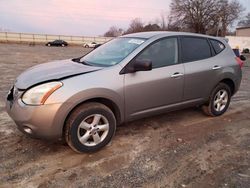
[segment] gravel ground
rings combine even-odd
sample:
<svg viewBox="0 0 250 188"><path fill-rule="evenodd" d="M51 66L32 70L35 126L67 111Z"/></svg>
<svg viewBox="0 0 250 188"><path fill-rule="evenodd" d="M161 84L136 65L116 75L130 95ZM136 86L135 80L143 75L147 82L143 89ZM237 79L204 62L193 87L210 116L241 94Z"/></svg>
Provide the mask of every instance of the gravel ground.
<svg viewBox="0 0 250 188"><path fill-rule="evenodd" d="M0 187L108 187L210 187L238 187L249 188L250 184L250 79L250 62L247 62L243 68L243 80L240 90L233 98L228 112L221 117L213 118L203 115L199 109L191 108L137 121L118 127L116 135L111 144L100 151L92 154L77 154L68 147L59 143L54 143L28 138L17 130L15 125L4 110L4 99L7 92L17 75L27 68L34 65L52 60L78 57L89 51L81 47L72 47L62 48L58 47L32 46L17 44L0 44L0 154Z"/></svg>

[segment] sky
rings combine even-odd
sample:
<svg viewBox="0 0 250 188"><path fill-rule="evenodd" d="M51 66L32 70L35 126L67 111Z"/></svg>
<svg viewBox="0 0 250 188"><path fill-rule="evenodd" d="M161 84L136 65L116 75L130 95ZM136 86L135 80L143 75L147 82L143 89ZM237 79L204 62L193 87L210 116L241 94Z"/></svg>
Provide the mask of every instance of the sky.
<svg viewBox="0 0 250 188"><path fill-rule="evenodd" d="M171 0L144 0L140 1L132 0L0 0L0 30L8 30L13 32L17 32L51 34L77 35L84 36L98 36L103 35L112 25L126 29L129 25L130 21L135 18L140 18L145 23L154 22L161 17L162 14L167 15L169 12L169 7ZM246 9L246 12L250 12L250 0L239 0Z"/></svg>

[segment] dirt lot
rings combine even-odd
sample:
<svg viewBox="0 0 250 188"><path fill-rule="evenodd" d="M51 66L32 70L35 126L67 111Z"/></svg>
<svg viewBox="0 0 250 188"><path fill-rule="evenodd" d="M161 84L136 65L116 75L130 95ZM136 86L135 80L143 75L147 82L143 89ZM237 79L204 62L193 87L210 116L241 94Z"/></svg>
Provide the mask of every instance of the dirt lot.
<svg viewBox="0 0 250 188"><path fill-rule="evenodd" d="M68 147L59 143L50 143L29 138L18 131L15 125L4 110L4 99L7 92L13 83L16 76L28 67L51 60L71 58L80 56L87 52L81 47L70 47L64 48L10 44L0 44L0 149L0 187L108 187L210 187L250 187L250 75L250 62L243 67L244 78L239 92L233 98L230 108L226 114L217 118L211 118L203 115L201 111L195 108L188 109L138 121L119 127L112 143L99 152L91 154L77 154Z"/></svg>

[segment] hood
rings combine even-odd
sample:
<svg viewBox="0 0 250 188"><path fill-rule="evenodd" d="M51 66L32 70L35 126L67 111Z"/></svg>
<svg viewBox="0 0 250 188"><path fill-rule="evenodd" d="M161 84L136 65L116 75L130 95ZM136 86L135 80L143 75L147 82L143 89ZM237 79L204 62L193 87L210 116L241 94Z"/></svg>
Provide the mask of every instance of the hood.
<svg viewBox="0 0 250 188"><path fill-rule="evenodd" d="M65 60L55 61L47 63L44 63L30 68L25 71L20 75L17 78L15 85L18 89L26 89L31 86L40 83L51 80L57 80L72 76L86 73L91 72L102 69L101 67L97 67L85 65L80 63L74 62L70 59L69 60Z"/></svg>

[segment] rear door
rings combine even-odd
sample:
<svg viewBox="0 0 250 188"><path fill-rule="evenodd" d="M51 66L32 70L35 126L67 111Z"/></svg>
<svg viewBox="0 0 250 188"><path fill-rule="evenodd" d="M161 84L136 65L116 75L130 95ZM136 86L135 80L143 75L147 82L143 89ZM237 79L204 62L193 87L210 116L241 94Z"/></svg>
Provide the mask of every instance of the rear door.
<svg viewBox="0 0 250 188"><path fill-rule="evenodd" d="M142 117L148 114L152 115L165 110L167 106L173 104L177 103L181 101L183 96L183 78L184 70L183 65L178 63L178 40L175 36L174 37L162 39L152 44L148 47L140 54L136 58L135 60L148 60L152 61L153 70L149 71L144 71L126 74L125 77L125 97L126 115L129 120L134 119Z"/></svg>
<svg viewBox="0 0 250 188"><path fill-rule="evenodd" d="M209 96L211 91L218 81L218 78L221 73L221 63L218 58L214 57L215 53L207 38L203 37L183 36L181 39L181 58L184 65L185 72L184 89L184 98L183 96L184 101L195 100L206 100Z"/></svg>

